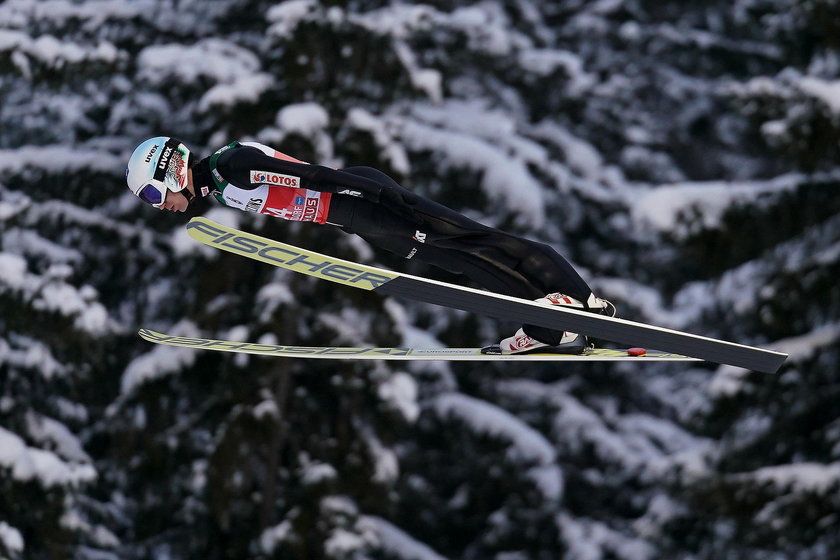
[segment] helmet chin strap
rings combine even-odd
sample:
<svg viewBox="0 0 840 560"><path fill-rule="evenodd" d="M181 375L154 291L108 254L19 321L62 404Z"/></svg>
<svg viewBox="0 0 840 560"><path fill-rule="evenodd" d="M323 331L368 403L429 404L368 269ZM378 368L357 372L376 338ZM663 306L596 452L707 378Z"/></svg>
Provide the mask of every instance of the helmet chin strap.
<svg viewBox="0 0 840 560"><path fill-rule="evenodd" d="M190 193L189 186L185 187L179 191L187 200L187 205L189 206L196 198L196 197L191 191Z"/></svg>
<svg viewBox="0 0 840 560"><path fill-rule="evenodd" d="M189 178L187 181L188 185L183 188L180 192L186 197L187 201L188 208L192 202L197 198L195 194L189 190ZM191 170L194 164L194 155L190 152L185 163L187 168L188 178Z"/></svg>

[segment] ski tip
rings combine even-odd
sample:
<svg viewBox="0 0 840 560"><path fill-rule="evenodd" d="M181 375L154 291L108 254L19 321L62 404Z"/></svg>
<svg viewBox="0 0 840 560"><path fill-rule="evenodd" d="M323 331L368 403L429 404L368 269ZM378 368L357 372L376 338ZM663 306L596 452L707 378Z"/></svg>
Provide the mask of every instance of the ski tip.
<svg viewBox="0 0 840 560"><path fill-rule="evenodd" d="M630 348L626 351L629 356L643 356L647 354L647 350L645 348L637 347L633 347L635 348Z"/></svg>

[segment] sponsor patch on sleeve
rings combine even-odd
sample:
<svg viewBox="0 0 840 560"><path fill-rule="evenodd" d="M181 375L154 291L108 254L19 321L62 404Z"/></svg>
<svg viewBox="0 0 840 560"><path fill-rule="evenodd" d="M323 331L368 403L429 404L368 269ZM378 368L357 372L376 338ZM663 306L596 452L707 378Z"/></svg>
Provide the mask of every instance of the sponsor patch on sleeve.
<svg viewBox="0 0 840 560"><path fill-rule="evenodd" d="M262 184L275 185L295 188L300 187L300 179L299 177L265 171L251 170L250 173L250 182L256 184Z"/></svg>

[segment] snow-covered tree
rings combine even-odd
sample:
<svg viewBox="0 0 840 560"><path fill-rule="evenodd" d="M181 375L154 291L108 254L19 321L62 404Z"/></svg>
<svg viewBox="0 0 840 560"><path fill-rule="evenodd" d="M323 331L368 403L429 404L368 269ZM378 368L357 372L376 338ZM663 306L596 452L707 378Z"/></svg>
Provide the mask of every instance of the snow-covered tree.
<svg viewBox="0 0 840 560"><path fill-rule="evenodd" d="M0 558L188 558L481 559L830 558L836 554L840 443L838 396L840 181L840 8L832 0L748 0L699 2L612 0L410 2L347 0L234 1L6 0L0 8ZM599 292L617 303L623 317L784 350L792 357L777 377L708 366L385 364L278 360L150 346L134 335L141 325L182 335L307 345L481 345L514 328L467 314L339 288L195 245L182 229L187 218L152 211L124 189L124 162L138 142L161 133L183 138L200 156L235 138L257 139L312 163L379 166L407 186L487 223L549 243L571 258ZM338 231L265 219L203 204L196 209L218 221L327 253L456 282L464 281L379 252Z"/></svg>

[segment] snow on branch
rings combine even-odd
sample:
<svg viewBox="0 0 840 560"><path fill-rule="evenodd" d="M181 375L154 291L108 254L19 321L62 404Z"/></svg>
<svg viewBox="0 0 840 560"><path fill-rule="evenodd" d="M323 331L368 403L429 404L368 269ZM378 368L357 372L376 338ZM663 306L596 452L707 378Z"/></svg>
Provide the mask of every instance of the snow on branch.
<svg viewBox="0 0 840 560"><path fill-rule="evenodd" d="M776 341L770 346L773 350L789 354L788 363L803 362L811 358L820 351L835 348L840 340L840 323L833 323L816 328L803 335ZM718 368L714 377L710 382L707 390L712 397L718 399L734 397L746 388L750 378L751 371L741 368L725 365Z"/></svg>
<svg viewBox="0 0 840 560"><path fill-rule="evenodd" d="M804 176L797 174L786 174L769 181L750 181L732 182L718 181L681 183L641 189L633 193L628 193L628 198L634 198L637 203L629 205L633 219L641 226L647 226L659 232L672 234L679 238L685 238L696 232L698 225L692 220L699 220L699 226L705 229L716 229L721 227L725 213L735 207L748 205L759 208L775 200L781 194L795 190L804 180ZM692 223L684 223L689 218Z"/></svg>
<svg viewBox="0 0 840 560"><path fill-rule="evenodd" d="M833 80L829 81L814 77L808 76L801 78L797 85L805 93L817 99L828 107L831 111L833 115L840 116L840 80Z"/></svg>
<svg viewBox="0 0 840 560"><path fill-rule="evenodd" d="M640 539L629 537L611 528L607 524L600 521L587 519L577 519L566 514L562 513L556 517L556 522L562 533L565 544L568 548L564 557L570 560L594 560L604 558L614 558L618 560L652 560L657 557L654 547L649 543Z"/></svg>
<svg viewBox="0 0 840 560"><path fill-rule="evenodd" d="M407 175L410 171L409 159L404 147L394 138L385 121L362 108L353 108L348 111L346 122L349 128L367 132L371 135L384 160L388 162L392 168L403 175Z"/></svg>
<svg viewBox="0 0 840 560"><path fill-rule="evenodd" d="M71 369L55 358L49 346L42 342L23 336L17 335L11 338L10 343L0 337L0 365L8 364L12 367L37 371L43 378L48 380L57 377L65 376ZM0 266L2 266L2 260L0 260Z"/></svg>
<svg viewBox="0 0 840 560"><path fill-rule="evenodd" d="M0 521L0 541L10 553L22 553L24 550L24 541L20 531L3 521Z"/></svg>
<svg viewBox="0 0 840 560"><path fill-rule="evenodd" d="M159 345L155 345L152 350L139 356L130 362L124 371L121 383L121 395L130 395L135 389L143 384L175 373L194 364L196 356L196 351L192 349ZM172 332L188 336L197 336L198 332L195 326L191 323L186 322L174 328Z"/></svg>
<svg viewBox="0 0 840 560"><path fill-rule="evenodd" d="M0 292L9 289L22 292L31 303L31 307L36 310L55 313L73 318L75 327L91 334L99 335L116 330L116 324L111 320L105 307L94 299L98 296L96 290L89 286L76 287L64 281L70 268L65 265L54 265L42 275L28 273L25 259L17 255L0 252Z"/></svg>
<svg viewBox="0 0 840 560"><path fill-rule="evenodd" d="M544 164L544 152L538 145L516 135L513 122L492 111L484 110L474 103L452 102L439 107L417 106L414 116L406 117L404 109L390 114L385 118L400 140L409 150L419 152L433 152L441 169L465 169L482 174L481 186L489 198L518 213L517 221L539 229L545 222L545 209L542 185L529 170L529 163Z"/></svg>
<svg viewBox="0 0 840 560"><path fill-rule="evenodd" d="M809 462L791 464L765 467L746 473L740 473L731 477L741 482L750 482L760 485L766 485L781 493L797 493L826 494L830 492L835 493L840 489L840 461L828 464Z"/></svg>
<svg viewBox="0 0 840 560"><path fill-rule="evenodd" d="M373 516L365 516L364 522L372 527L379 540L379 547L386 553L400 560L445 560L445 558L437 553L427 545L415 539L396 526L381 518Z"/></svg>
<svg viewBox="0 0 840 560"><path fill-rule="evenodd" d="M66 146L54 146L24 146L16 149L0 150L0 173L5 176L12 174L19 173L28 168L46 171L47 173L69 175L80 171L88 170L96 172L121 175L125 167L125 162L121 157L99 150L70 148Z"/></svg>
<svg viewBox="0 0 840 560"><path fill-rule="evenodd" d="M191 85L200 85L202 78L216 83L199 100L198 107L203 111L219 105L230 106L243 101L253 102L273 84L273 77L259 71L261 64L259 58L252 52L229 41L218 39L203 39L192 45L177 44L157 45L145 48L138 56L139 73L141 78L155 84L162 84L169 80Z"/></svg>
<svg viewBox="0 0 840 560"><path fill-rule="evenodd" d="M22 481L36 480L45 488L56 486L70 486L90 482L96 479L97 473L94 467L90 464L81 464L73 462L65 462L54 453L40 449L27 446L20 437L0 426L0 467L8 468L15 479Z"/></svg>
<svg viewBox="0 0 840 560"><path fill-rule="evenodd" d="M504 410L485 401L457 393L449 393L438 396L434 401L433 409L440 419L454 419L463 423L474 433L506 441L509 445L506 454L508 460L518 464L526 463L535 464L527 473L546 498L560 500L563 489L563 474L555 462L555 452L552 445L544 436L521 420Z"/></svg>
<svg viewBox="0 0 840 560"><path fill-rule="evenodd" d="M69 64L89 64L93 62L102 62L108 64L115 64L120 58L122 53L110 42L100 42L94 46L84 46L74 41L70 42L62 41L52 35L44 35L34 38L22 32L4 29L0 29L0 53L10 52L12 61L26 78L31 77L31 70L29 64L29 59L35 60L51 69L60 69Z"/></svg>

